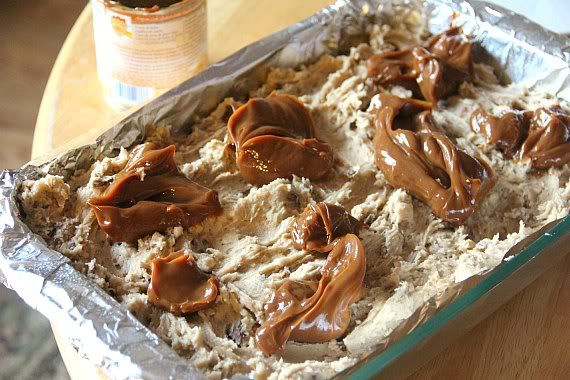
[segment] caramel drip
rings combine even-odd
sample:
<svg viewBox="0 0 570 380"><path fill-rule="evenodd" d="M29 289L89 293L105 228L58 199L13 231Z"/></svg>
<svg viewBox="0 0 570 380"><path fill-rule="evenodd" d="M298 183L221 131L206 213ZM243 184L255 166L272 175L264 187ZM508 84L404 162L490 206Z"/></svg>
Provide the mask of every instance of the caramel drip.
<svg viewBox="0 0 570 380"><path fill-rule="evenodd" d="M233 113L228 122L228 131L230 143L236 150L236 162L240 172L246 181L258 185L266 184L278 178L290 178L294 175L314 180L323 177L333 166L333 154L330 146L317 140L314 136L313 123L309 112L297 98L287 95L279 95L274 93L264 99L251 99Z"/></svg>
<svg viewBox="0 0 570 380"><path fill-rule="evenodd" d="M208 275L204 273L197 267L197 263L193 256L186 254L182 251L178 251L169 254L168 256L155 258L152 262L152 273L151 282L147 291L149 302L176 315L198 311L206 308L210 306L214 303L219 292L219 284L217 278Z"/></svg>
<svg viewBox="0 0 570 380"><path fill-rule="evenodd" d="M101 197L91 198L87 202L94 211L101 229L114 241L131 242L154 232L164 232L168 227L181 226L186 228L201 222L208 216L221 214L221 210L216 191L210 190L197 184L180 174L174 161L175 145L156 150L154 144L143 144L134 149L126 166L116 177L114 181Z"/></svg>
<svg viewBox="0 0 570 380"><path fill-rule="evenodd" d="M561 166L570 162L570 117L564 114L558 106L551 108L539 108L534 111L518 112L508 112L499 117L490 115L482 109L475 110L471 116L471 128L476 132L482 134L486 144L494 146L510 158L515 156L522 161L529 160L534 169L544 169Z"/></svg>
<svg viewBox="0 0 570 380"><path fill-rule="evenodd" d="M412 91L415 97L420 97L432 103L436 104L438 100L443 99L455 93L462 82L470 80L473 74L472 51L472 45L469 39L461 32L461 28L454 27L430 38L425 45L401 51L380 53L371 57L368 62L368 75L373 78L377 83L385 85L400 85Z"/></svg>
<svg viewBox="0 0 570 380"><path fill-rule="evenodd" d="M315 343L326 342L341 337L348 327L351 315L350 305L360 298L362 290L366 266L366 258L363 246L358 237L352 234L348 234L336 240L332 249L321 272L322 276L319 282L286 280L273 294L269 302L265 305L266 321L262 327L257 330L255 338L258 346L266 355L270 355L282 348L286 341L290 339L298 342Z"/></svg>
<svg viewBox="0 0 570 380"><path fill-rule="evenodd" d="M376 133L374 140L376 163L392 186L406 189L413 195L429 205L435 215L454 225L460 225L475 212L478 204L494 185L493 171L485 162L473 157L458 149L434 122L431 115L431 107L430 103L412 99L404 99L388 94L379 94L380 104L375 117Z"/></svg>
<svg viewBox="0 0 570 380"><path fill-rule="evenodd" d="M334 240L348 233L357 234L362 225L359 221L350 215L343 207L322 202L315 205L309 205L299 216L294 223L292 228L293 242L295 248L299 250L304 249L325 252L331 251Z"/></svg>

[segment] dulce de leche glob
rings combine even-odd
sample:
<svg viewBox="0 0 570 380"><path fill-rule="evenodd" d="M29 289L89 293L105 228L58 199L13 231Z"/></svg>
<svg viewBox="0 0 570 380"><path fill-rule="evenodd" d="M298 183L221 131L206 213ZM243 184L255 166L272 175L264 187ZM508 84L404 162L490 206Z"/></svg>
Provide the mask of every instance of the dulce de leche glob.
<svg viewBox="0 0 570 380"><path fill-rule="evenodd" d="M528 133L528 124L524 121L527 117L523 112L509 112L499 117L488 114L484 109L477 109L471 114L470 123L471 129L475 132L481 134L486 144L492 145L502 152L507 157L512 158L516 153L522 144Z"/></svg>
<svg viewBox="0 0 570 380"><path fill-rule="evenodd" d="M455 27L429 38L425 45L399 51L382 53L372 56L368 62L368 75L373 78L375 82L384 85L400 85L412 91L415 97L421 97L434 104L450 95L455 93L462 82L470 80L473 74L472 51L471 41L464 35L459 27Z"/></svg>
<svg viewBox="0 0 570 380"><path fill-rule="evenodd" d="M461 27L453 27L439 34L433 36L426 41L425 47L429 54L420 59L418 64L422 72L421 78L418 82L425 98L433 103L448 96L456 93L459 86L462 82L471 80L473 73L472 50L472 43L468 37L462 33Z"/></svg>
<svg viewBox="0 0 570 380"><path fill-rule="evenodd" d="M364 248L359 238L352 234L348 234L343 237L337 239L332 250L329 254L321 272L322 276L319 282L286 280L273 294L270 300L265 306L266 320L262 327L257 330L255 338L257 345L266 355L270 355L281 349L287 340L309 343L315 343L326 342L341 337L348 327L351 318L350 305L360 298L362 290L366 266L366 258Z"/></svg>
<svg viewBox="0 0 570 380"><path fill-rule="evenodd" d="M454 225L461 225L476 209L478 204L495 183L493 171L485 162L471 156L457 148L454 144L433 121L430 103L412 99L405 99L389 94L380 94L378 107L375 118L376 130L374 141L376 164L392 186L406 189L413 195L429 205L435 215Z"/></svg>
<svg viewBox="0 0 570 380"><path fill-rule="evenodd" d="M533 168L538 169L561 166L570 162L570 117L562 112L561 108L557 107L539 108L534 111L519 112L519 111L508 112L500 116L489 115L484 109L475 110L471 116L471 128L482 135L486 143L494 146L510 158L516 156L520 161L529 160Z"/></svg>
<svg viewBox="0 0 570 380"><path fill-rule="evenodd" d="M152 262L152 273L151 282L147 291L149 302L176 315L198 311L206 308L214 303L219 291L219 284L216 277L205 274L197 267L197 263L193 256L186 254L182 251L178 251L169 254L168 256L155 258Z"/></svg>
<svg viewBox="0 0 570 380"><path fill-rule="evenodd" d="M228 121L228 132L231 145L236 149L236 161L240 172L246 181L258 185L266 184L278 178L289 178L294 175L314 180L322 177L333 167L333 156L331 148L328 144L321 142L315 138L313 123L308 110L297 98L287 95L279 95L274 93L263 99L257 98L251 99L235 111Z"/></svg>
<svg viewBox="0 0 570 380"><path fill-rule="evenodd" d="M186 228L199 223L209 216L218 215L222 212L216 191L205 188L186 178L179 172L174 161L175 145L157 150L153 144L148 143L139 146L134 149L125 168L117 174L114 181L101 197L88 199L88 203L95 213L100 227L113 241L132 242L148 234L165 231L168 227L181 226Z"/></svg>
<svg viewBox="0 0 570 380"><path fill-rule="evenodd" d="M322 202L313 205L309 205L299 216L294 223L292 228L293 242L295 248L299 250L303 249L327 252L331 250L335 239L349 233L357 234L361 227L362 223L350 215L343 207Z"/></svg>

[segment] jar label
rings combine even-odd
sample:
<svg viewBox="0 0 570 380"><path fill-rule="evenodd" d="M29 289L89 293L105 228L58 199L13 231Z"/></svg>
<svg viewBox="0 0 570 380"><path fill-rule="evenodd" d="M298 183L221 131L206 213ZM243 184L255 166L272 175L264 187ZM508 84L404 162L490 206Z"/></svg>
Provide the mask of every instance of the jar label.
<svg viewBox="0 0 570 380"><path fill-rule="evenodd" d="M174 86L200 71L207 63L206 41L207 37L206 0L183 1L170 7L153 11L128 8L101 0L93 0L93 19L98 71L99 75L105 86L111 85L128 100L135 101L148 95L155 89L166 89Z"/></svg>

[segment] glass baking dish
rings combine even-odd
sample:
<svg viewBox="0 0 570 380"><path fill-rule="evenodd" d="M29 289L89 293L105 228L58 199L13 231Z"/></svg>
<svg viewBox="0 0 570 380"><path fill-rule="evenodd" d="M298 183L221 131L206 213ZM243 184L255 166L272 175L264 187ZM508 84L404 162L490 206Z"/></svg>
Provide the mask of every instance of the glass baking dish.
<svg viewBox="0 0 570 380"><path fill-rule="evenodd" d="M512 248L510 253L516 254L493 269L473 286L412 331L399 339L385 349L374 352L353 367L341 373L339 377L355 379L403 378L410 375L451 343L469 331L505 303L570 253L570 215L560 220L550 223Z"/></svg>

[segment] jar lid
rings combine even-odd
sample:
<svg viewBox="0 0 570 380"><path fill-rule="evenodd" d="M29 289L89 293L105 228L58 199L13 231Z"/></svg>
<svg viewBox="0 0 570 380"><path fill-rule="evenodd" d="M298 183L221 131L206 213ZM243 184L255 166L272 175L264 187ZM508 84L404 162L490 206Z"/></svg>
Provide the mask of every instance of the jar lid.
<svg viewBox="0 0 570 380"><path fill-rule="evenodd" d="M180 2L183 0L114 0L127 7L134 8L151 8L155 6L162 8L164 8Z"/></svg>

